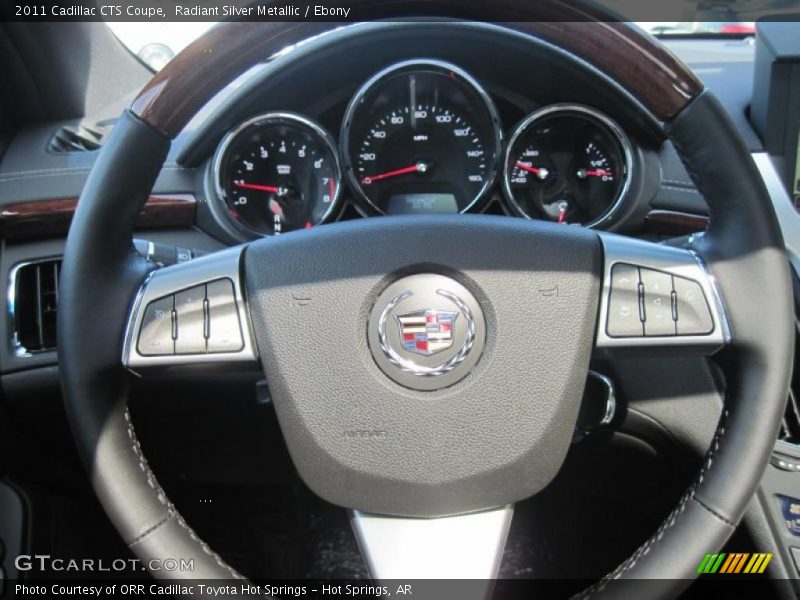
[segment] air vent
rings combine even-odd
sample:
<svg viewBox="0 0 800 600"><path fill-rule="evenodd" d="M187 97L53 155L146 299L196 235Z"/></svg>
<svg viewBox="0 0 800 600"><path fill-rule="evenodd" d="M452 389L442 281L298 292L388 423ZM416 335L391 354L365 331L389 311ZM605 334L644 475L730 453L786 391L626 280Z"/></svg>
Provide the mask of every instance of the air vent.
<svg viewBox="0 0 800 600"><path fill-rule="evenodd" d="M110 132L114 121L105 121L100 123L82 122L75 125L64 126L55 131L48 144L48 151L55 153L70 153L96 150L101 147Z"/></svg>
<svg viewBox="0 0 800 600"><path fill-rule="evenodd" d="M12 314L14 346L17 354L23 356L56 349L56 329L59 280L62 262L57 258L30 263L25 263L16 267L12 274L12 293L13 303L11 307Z"/></svg>

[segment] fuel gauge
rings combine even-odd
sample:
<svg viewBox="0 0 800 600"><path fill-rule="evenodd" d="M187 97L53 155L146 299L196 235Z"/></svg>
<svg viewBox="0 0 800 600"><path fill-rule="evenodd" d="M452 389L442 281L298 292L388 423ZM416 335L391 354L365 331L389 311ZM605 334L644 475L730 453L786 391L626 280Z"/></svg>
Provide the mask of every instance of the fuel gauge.
<svg viewBox="0 0 800 600"><path fill-rule="evenodd" d="M514 210L527 218L550 220L559 223L567 223L595 226L607 220L617 207L627 192L632 160L629 141L620 128L604 115L588 107L577 105L554 105L533 113L518 126L512 135L506 150L503 185L507 199Z"/></svg>

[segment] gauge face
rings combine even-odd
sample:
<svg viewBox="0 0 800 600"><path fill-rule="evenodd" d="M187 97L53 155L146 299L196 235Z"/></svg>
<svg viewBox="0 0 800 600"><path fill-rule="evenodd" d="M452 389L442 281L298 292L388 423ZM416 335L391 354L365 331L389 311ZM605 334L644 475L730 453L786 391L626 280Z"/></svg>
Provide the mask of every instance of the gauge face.
<svg viewBox="0 0 800 600"><path fill-rule="evenodd" d="M631 155L627 139L618 126L603 115L592 109L577 105L556 105L533 113L520 124L509 141L504 162L503 187L508 200L515 211L529 218L593 226L605 221L613 212L627 189L630 172Z"/></svg>
<svg viewBox="0 0 800 600"><path fill-rule="evenodd" d="M275 235L302 228L309 228L326 220L332 212L340 194L341 175L334 143L329 134L316 124L300 116L287 113L271 113L248 120L230 133L222 142L215 158L217 191L226 220L250 235Z"/></svg>
<svg viewBox="0 0 800 600"><path fill-rule="evenodd" d="M348 107L342 127L341 146L348 181L367 207L384 214L435 213L456 213L468 210L480 202L495 179L499 160L501 137L497 112L489 97L474 79L457 67L437 61L416 60L397 64L377 74L358 91Z"/></svg>

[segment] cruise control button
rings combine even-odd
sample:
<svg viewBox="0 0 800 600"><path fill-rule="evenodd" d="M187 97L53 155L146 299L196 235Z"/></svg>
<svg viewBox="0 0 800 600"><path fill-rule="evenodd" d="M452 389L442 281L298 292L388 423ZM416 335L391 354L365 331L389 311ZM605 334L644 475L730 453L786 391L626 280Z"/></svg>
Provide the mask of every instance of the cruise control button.
<svg viewBox="0 0 800 600"><path fill-rule="evenodd" d="M204 314L203 305L205 298L205 286L201 285L175 294L175 308L177 315L177 338L175 342L175 354L187 354L206 353L206 340L204 334Z"/></svg>
<svg viewBox="0 0 800 600"><path fill-rule="evenodd" d="M695 281L675 276L674 281L676 295L677 329L678 335L699 335L708 334L713 331L713 322L707 301L700 285Z"/></svg>
<svg viewBox="0 0 800 600"><path fill-rule="evenodd" d="M145 356L174 355L173 324L173 308L174 300L172 295L152 302L147 306L141 326L137 347L139 354Z"/></svg>
<svg viewBox="0 0 800 600"><path fill-rule="evenodd" d="M243 341L232 281L228 279L222 279L207 284L208 314L208 352L234 352L242 350L244 346Z"/></svg>
<svg viewBox="0 0 800 600"><path fill-rule="evenodd" d="M644 334L639 312L639 271L637 267L626 264L615 264L612 269L611 276L611 285L607 321L607 332L610 337L640 337Z"/></svg>
<svg viewBox="0 0 800 600"><path fill-rule="evenodd" d="M645 336L670 336L675 335L676 331L672 313L672 276L666 273L641 267L640 274L643 286L644 324Z"/></svg>

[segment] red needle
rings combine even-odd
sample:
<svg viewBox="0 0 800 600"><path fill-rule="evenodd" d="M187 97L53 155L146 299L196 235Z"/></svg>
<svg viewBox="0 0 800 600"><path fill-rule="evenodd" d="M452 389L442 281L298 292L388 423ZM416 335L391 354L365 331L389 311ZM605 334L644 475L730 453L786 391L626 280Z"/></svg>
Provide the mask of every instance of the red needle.
<svg viewBox="0 0 800 600"><path fill-rule="evenodd" d="M368 185L376 181L393 177L410 173L424 171L426 167L421 167L421 163L419 163L414 165L404 168L387 172L372 176L365 177L361 180L362 184Z"/></svg>
<svg viewBox="0 0 800 600"><path fill-rule="evenodd" d="M560 224L564 222L564 219L567 211L566 207L561 207L559 210L558 217L558 221L556 221Z"/></svg>
<svg viewBox="0 0 800 600"><path fill-rule="evenodd" d="M517 167L535 174L540 174L540 169L525 164L521 162L517 162L516 165Z"/></svg>
<svg viewBox="0 0 800 600"><path fill-rule="evenodd" d="M255 190L269 192L273 193L277 193L279 189L277 186L273 186L250 184L242 182L233 182L236 187Z"/></svg>
<svg viewBox="0 0 800 600"><path fill-rule="evenodd" d="M604 170L586 170L585 173L586 176L594 176L596 177L609 176L612 174L608 171Z"/></svg>

